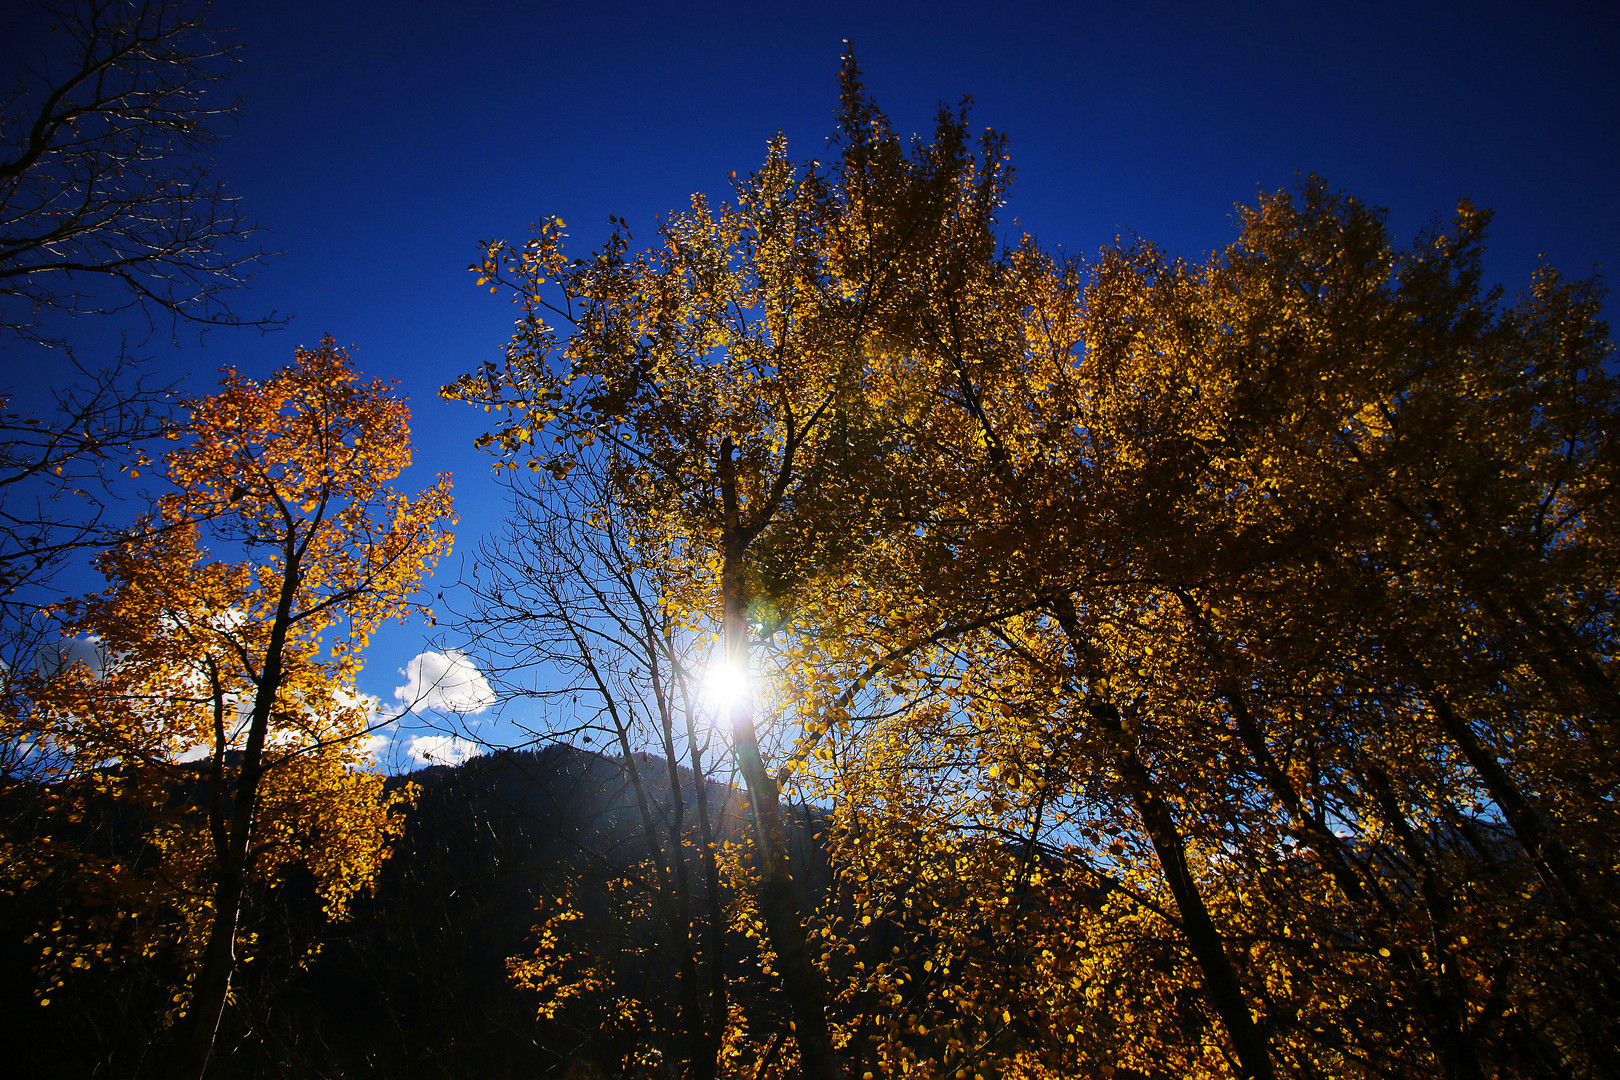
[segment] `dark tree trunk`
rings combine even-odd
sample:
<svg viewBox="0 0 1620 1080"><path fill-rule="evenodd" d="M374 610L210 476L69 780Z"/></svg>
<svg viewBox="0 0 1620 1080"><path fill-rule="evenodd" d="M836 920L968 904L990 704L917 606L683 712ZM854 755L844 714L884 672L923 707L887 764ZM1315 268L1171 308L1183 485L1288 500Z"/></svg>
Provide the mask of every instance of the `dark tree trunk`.
<svg viewBox="0 0 1620 1080"><path fill-rule="evenodd" d="M240 771L236 783L225 850L215 852L218 866L213 887L213 919L187 1011L175 1030L172 1075L181 1080L205 1076L223 1018L237 961L235 946L247 885L253 825L257 809L257 792L264 773L262 755L283 674L283 657L299 582L298 553L289 540L278 605L256 689Z"/></svg>
<svg viewBox="0 0 1620 1080"><path fill-rule="evenodd" d="M1184 844L1171 812L1127 734L1117 707L1100 702L1089 709L1091 722L1103 735L1110 749L1111 764L1118 772L1145 827L1181 917L1183 934L1204 975L1205 994L1225 1025L1245 1080L1271 1080L1274 1076L1268 1039L1251 1016L1238 976L1187 865ZM1076 654L1082 661L1089 650L1071 602L1066 596L1053 605L1053 612Z"/></svg>
<svg viewBox="0 0 1620 1080"><path fill-rule="evenodd" d="M763 764L754 723L752 689L740 693L731 710L732 739L750 799L760 870L760 906L790 1007L801 1058L801 1074L808 1080L837 1080L839 1072L826 1017L826 998L819 971L811 964L802 918L791 874L781 817L778 786ZM722 542L722 600L727 662L740 674L750 670L744 565L748 534L741 528L730 439L721 446L720 477L726 519Z"/></svg>

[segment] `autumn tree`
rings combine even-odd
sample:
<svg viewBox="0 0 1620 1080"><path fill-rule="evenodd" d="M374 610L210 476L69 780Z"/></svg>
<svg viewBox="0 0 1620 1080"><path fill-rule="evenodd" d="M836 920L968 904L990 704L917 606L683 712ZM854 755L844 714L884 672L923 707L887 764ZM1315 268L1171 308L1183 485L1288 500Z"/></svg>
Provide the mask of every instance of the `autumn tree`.
<svg viewBox="0 0 1620 1080"><path fill-rule="evenodd" d="M845 63L837 162L794 167L777 139L760 171L737 181L733 202L714 208L702 197L662 226L657 248L633 255L624 225L592 259L571 262L562 254L562 223L551 219L525 244L491 243L476 269L485 283L510 286L523 315L503 366L491 365L445 389L449 396L509 411L511 420L481 442L540 472L566 476L582 453L599 444L615 449L612 482L619 506L691 563L700 585L683 603L723 634L731 669L748 673L753 642L862 539L875 502L882 502L899 446L889 437L882 407L868 394L875 363L881 368L884 327L929 287L953 289L951 266L995 249L990 226L1006 179L1001 138L988 134L975 156L964 111L940 110L934 141L908 154L864 93L852 60ZM729 736L750 796L760 863L760 904L791 1011L805 1075L828 1078L837 1072L821 975L807 954L803 915L786 863L778 779L767 769L752 695L742 694L732 708Z"/></svg>
<svg viewBox="0 0 1620 1080"><path fill-rule="evenodd" d="M1200 1012L1219 1018L1242 1072L1377 1069L1396 1075L1613 1074L1608 1023L1613 912L1594 902L1607 860L1602 716L1612 650L1613 577L1600 561L1610 531L1614 393L1594 286L1540 274L1525 299L1505 311L1479 285L1484 217L1468 206L1405 252L1391 246L1378 213L1315 182L1247 212L1241 241L1203 267L1174 262L1143 246L1106 251L1076 302L1071 271L1012 252L1008 266L1037 265L998 313L958 337L919 335L918 352L973 349L972 383L959 411L932 413L953 497L905 542L914 550L898 580L933 598L1024 594L1034 608L939 653L927 669L962 704L914 711L836 750L849 764L828 778L889 821L908 824L916 857L874 864L915 874L942 843L981 829L1035 854L1019 872L981 878L980 892L1013 907L1015 939L1036 946L1044 923L1055 937L1034 959L1073 957L1070 981L1030 987L1028 1014L1079 1018L1076 1046L1103 1036L1074 1064L1175 1062L1182 1075L1226 1068ZM978 772L984 798L965 799L958 778ZM1037 873L1048 887L1044 904L1019 890ZM873 780L909 761L908 780ZM1061 895L1073 922L1048 919ZM910 633L928 626L914 601ZM1085 928L1098 903L1109 918Z"/></svg>
<svg viewBox="0 0 1620 1080"><path fill-rule="evenodd" d="M999 140L971 155L961 114L942 114L933 142L907 152L846 66L836 164L791 169L780 149L718 209L699 199L638 256L622 228L592 260L565 260L555 220L524 247L491 244L477 272L525 313L506 357L446 392L511 414L484 442L543 475L567 476L583 455L609 448L614 513L657 536L696 584L687 610L723 632L797 738L763 750L746 707L732 721L766 856L779 784L826 800L839 898L808 921L784 905L768 920L792 990L793 943L819 941L822 994L793 1001L807 1074L824 1075L805 1017L826 1016L842 1067L878 1074L1064 1076L1110 1067L1147 1075L1614 1075L1614 512L1616 393L1599 286L1542 271L1514 304L1481 286L1486 215L1467 204L1403 249L1389 238L1382 213L1313 179L1244 211L1239 240L1201 264L1170 258L1146 243L1113 245L1089 265L1054 257L1026 237L1001 247L993 219L1006 173Z"/></svg>
<svg viewBox="0 0 1620 1080"><path fill-rule="evenodd" d="M60 939L47 933L48 951L70 968L97 962L123 946L142 957L176 950L185 981L175 988L169 1070L180 1076L205 1071L239 962L252 954L252 934L244 920L252 887L277 878L292 864L308 866L334 916L372 879L397 827L397 804L367 762L364 739L377 721L353 683L367 638L382 621L412 613L411 593L449 541L449 477L410 500L385 486L410 460L406 407L380 383L365 384L330 338L261 384L226 371L220 393L191 402L182 444L164 462L175 491L162 497L150 525L99 560L109 589L65 608L65 632L96 643L100 664L67 664L30 681L27 708L8 717L8 727L38 744L52 772L41 793L55 819L70 824L105 804L141 824L138 844L83 851L67 824L39 836L28 861L47 870L67 859L81 890L101 898L88 922ZM234 562L202 547L210 536Z"/></svg>
<svg viewBox="0 0 1620 1080"><path fill-rule="evenodd" d="M1266 355L1255 374L1280 387L1287 423L1274 424L1258 462L1277 520L1299 545L1277 595L1260 610L1241 603L1209 621L1228 649L1244 616L1261 619L1249 633L1276 642L1297 671L1300 648L1342 696L1314 713L1335 752L1321 762L1335 819L1360 822L1361 843L1418 893L1398 922L1419 936L1386 946L1444 1072L1473 1075L1504 1059L1520 1070L1614 1072L1604 1015L1613 990L1614 911L1600 904L1605 824L1603 702L1614 677L1598 658L1612 655L1614 581L1602 562L1612 519L1612 424L1616 403L1598 286L1540 271L1521 300L1507 307L1480 285L1486 215L1463 203L1451 224L1426 231L1408 252L1391 251L1379 214L1312 182L1296 198L1274 197L1246 215L1244 241L1212 276L1220 302L1246 330L1233 346ZM1247 707L1289 756L1304 734L1270 708ZM1548 960L1578 956L1579 972L1549 977ZM1257 682L1250 692L1261 703L1288 693ZM1335 642L1334 663L1323 663L1321 638Z"/></svg>

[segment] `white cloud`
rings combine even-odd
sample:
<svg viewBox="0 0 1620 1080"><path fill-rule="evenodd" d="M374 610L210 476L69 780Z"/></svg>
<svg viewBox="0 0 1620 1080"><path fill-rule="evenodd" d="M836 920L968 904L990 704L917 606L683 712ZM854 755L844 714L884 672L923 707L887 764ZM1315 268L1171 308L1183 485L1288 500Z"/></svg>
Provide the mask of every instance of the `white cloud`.
<svg viewBox="0 0 1620 1080"><path fill-rule="evenodd" d="M362 753L368 756L375 762L379 762L383 759L384 753L391 744L390 736L375 731L363 740L360 747Z"/></svg>
<svg viewBox="0 0 1620 1080"><path fill-rule="evenodd" d="M388 735L378 732L374 732L358 739L358 751L373 764L381 763L392 742ZM266 744L279 750L300 749L309 741L298 733L285 731L270 731ZM211 744L199 743L189 746L171 759L179 763L195 763L209 760L215 751ZM238 728L231 741L231 747L241 749L245 739L245 728Z"/></svg>
<svg viewBox="0 0 1620 1080"><path fill-rule="evenodd" d="M407 754L412 760L428 765L460 765L469 759L482 753L482 748L471 741L447 735L412 736L407 748Z"/></svg>
<svg viewBox="0 0 1620 1080"><path fill-rule="evenodd" d="M82 636L55 641L40 647L35 657L35 668L38 673L47 677L53 677L76 663L82 662L88 667L92 675L99 677L104 673L107 659L101 647L99 638L92 636Z"/></svg>
<svg viewBox="0 0 1620 1080"><path fill-rule="evenodd" d="M400 703L398 711L433 710L465 714L482 713L496 702L495 694L472 660L456 649L443 652L427 651L416 655L401 672L407 679L406 685L395 688L394 697Z"/></svg>

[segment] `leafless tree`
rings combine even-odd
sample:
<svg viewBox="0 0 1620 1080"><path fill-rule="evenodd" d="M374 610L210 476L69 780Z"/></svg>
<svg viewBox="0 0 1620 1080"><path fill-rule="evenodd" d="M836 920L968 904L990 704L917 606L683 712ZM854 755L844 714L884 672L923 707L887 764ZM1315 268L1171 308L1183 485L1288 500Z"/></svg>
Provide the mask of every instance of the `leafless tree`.
<svg viewBox="0 0 1620 1080"><path fill-rule="evenodd" d="M464 583L472 608L458 620L512 722L536 744L555 740L599 749L616 768L634 840L628 851L620 840L592 854L609 876L636 880L633 904L645 917L614 927L597 918L588 925L631 936L591 943L594 957L622 956L642 977L663 964L665 990L634 993L659 1015L650 1038L672 1070L688 1080L713 1080L734 990L727 971L740 963L736 943L727 944L727 893L717 849L744 836L742 808L729 767L727 737L700 686L710 647L702 636L681 625L663 600L680 575L647 554L655 539L630 535L617 516L602 509L613 496L599 471L587 466L543 487L514 481L508 532L484 545ZM626 875L627 856L639 868Z"/></svg>
<svg viewBox="0 0 1620 1080"><path fill-rule="evenodd" d="M266 253L251 240L258 227L242 215L236 200L212 174L209 150L238 108L234 100L220 104L212 93L236 61L237 46L225 42L207 24L210 4L171 0L43 0L42 13L51 20L50 47L19 58L20 77L0 104L0 331L54 344L38 318L48 312L79 314L139 309L154 332L162 320L208 325L274 325L278 319L240 317L224 302L224 294L241 283Z"/></svg>
<svg viewBox="0 0 1620 1080"><path fill-rule="evenodd" d="M149 461L144 446L164 429L173 387L134 371L135 363L125 358L100 371L78 366L76 383L54 394L54 409L43 418L5 408L7 402L0 396L0 625L15 624L25 607L39 600L29 591L48 582L66 561L82 550L106 545L112 525L107 483L120 472L138 475Z"/></svg>
<svg viewBox="0 0 1620 1080"><path fill-rule="evenodd" d="M181 324L273 326L279 319L238 317L224 300L265 254L252 240L257 229L210 171L209 151L238 105L216 100L216 91L236 61L237 48L209 27L207 0L41 0L28 12L48 33L16 59L17 80L0 99L0 339L58 347L51 367L72 372L50 402L19 402L0 386L0 665L25 664L35 630L27 617L45 600L54 575L76 558L111 544L120 525L108 481L143 469L151 441L164 433L175 386L146 373L124 348L115 359L87 365L74 358L55 316L103 315L134 309L154 332L166 318L173 334Z"/></svg>

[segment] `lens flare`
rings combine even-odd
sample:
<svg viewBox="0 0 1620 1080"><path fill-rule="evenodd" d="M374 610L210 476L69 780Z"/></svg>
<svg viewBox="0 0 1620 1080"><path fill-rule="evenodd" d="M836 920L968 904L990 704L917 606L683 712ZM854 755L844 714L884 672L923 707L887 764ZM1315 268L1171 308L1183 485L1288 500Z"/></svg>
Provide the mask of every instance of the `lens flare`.
<svg viewBox="0 0 1620 1080"><path fill-rule="evenodd" d="M704 680L705 697L718 714L724 717L740 702L751 694L747 672L721 658L711 665Z"/></svg>

